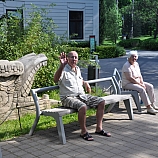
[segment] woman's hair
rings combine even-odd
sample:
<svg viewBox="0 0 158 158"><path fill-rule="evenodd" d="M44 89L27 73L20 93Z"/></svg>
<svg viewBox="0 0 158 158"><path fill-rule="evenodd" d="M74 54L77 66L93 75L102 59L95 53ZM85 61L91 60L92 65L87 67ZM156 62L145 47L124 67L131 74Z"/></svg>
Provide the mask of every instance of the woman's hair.
<svg viewBox="0 0 158 158"><path fill-rule="evenodd" d="M127 54L127 59L128 59L132 56L130 55L134 55L137 56L137 60L138 58L138 52L135 50L131 51Z"/></svg>

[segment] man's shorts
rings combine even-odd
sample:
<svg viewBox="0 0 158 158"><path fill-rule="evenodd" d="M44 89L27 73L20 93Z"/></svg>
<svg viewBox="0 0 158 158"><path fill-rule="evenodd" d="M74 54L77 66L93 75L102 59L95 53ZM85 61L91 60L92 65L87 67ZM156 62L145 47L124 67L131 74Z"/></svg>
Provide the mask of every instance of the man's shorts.
<svg viewBox="0 0 158 158"><path fill-rule="evenodd" d="M66 97L63 101L62 99L62 104L63 106L71 108L76 109L79 111L81 107L86 105L87 106L91 108L97 108L98 104L103 101L104 101L104 99L100 97L94 96L87 94L83 95L81 95L73 97L67 96L69 97Z"/></svg>

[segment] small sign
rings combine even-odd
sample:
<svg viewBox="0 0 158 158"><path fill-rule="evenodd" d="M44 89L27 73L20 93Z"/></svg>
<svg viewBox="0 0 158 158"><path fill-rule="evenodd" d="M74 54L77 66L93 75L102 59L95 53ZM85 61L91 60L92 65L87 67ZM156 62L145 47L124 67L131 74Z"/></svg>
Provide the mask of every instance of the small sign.
<svg viewBox="0 0 158 158"><path fill-rule="evenodd" d="M90 51L92 54L95 50L95 35L90 35L89 37L90 47Z"/></svg>

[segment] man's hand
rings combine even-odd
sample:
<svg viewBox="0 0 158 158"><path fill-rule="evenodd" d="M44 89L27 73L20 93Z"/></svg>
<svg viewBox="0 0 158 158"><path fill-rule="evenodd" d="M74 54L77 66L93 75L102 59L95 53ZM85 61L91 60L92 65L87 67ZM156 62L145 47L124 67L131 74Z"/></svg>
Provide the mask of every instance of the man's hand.
<svg viewBox="0 0 158 158"><path fill-rule="evenodd" d="M91 88L88 82L83 81L84 87L85 87L85 91L89 93L90 95L91 93Z"/></svg>
<svg viewBox="0 0 158 158"><path fill-rule="evenodd" d="M66 53L63 52L61 53L59 59L60 57L60 62L64 67L67 63Z"/></svg>

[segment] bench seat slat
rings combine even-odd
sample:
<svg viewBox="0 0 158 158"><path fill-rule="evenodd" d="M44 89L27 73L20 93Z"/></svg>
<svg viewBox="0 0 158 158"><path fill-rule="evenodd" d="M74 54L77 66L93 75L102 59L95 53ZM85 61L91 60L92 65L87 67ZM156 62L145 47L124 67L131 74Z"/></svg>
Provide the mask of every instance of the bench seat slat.
<svg viewBox="0 0 158 158"><path fill-rule="evenodd" d="M52 116L54 114L58 114L59 116L63 116L69 114L77 112L77 110L63 107L64 108L59 107L61 108L56 108L43 110L42 109L41 114L47 116Z"/></svg>
<svg viewBox="0 0 158 158"><path fill-rule="evenodd" d="M129 95L111 95L102 97L105 101L105 105L111 104L121 101L128 99L132 98L131 97L130 93Z"/></svg>

